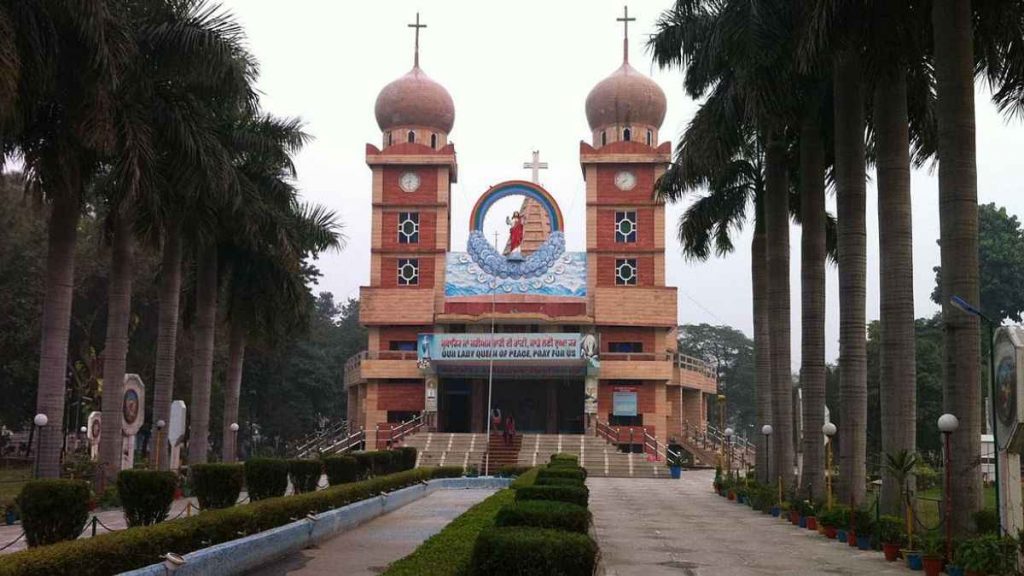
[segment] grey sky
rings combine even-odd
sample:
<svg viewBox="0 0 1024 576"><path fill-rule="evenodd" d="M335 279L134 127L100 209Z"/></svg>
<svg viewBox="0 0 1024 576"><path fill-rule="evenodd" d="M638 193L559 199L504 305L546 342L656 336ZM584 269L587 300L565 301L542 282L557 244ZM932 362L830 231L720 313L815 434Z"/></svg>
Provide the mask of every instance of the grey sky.
<svg viewBox="0 0 1024 576"><path fill-rule="evenodd" d="M379 89L412 68L413 31L406 27L418 10L427 26L421 37L421 68L451 92L457 110L451 140L457 146L460 180L452 189L452 250L464 250L471 206L487 187L507 179L529 179L529 171L520 168L535 148L551 168L541 172L541 183L556 197L566 218L569 250L583 250L585 218L584 184L578 162L579 140L590 138L583 105L589 90L621 64L622 3L604 0L487 2L427 1L229 0L224 3L246 28L251 48L262 65L260 84L265 109L278 115L300 116L316 139L296 159L303 196L336 210L345 223L348 245L344 252L323 256L318 263L324 275L319 287L342 299L356 296L369 277L370 173L364 161L365 144L381 141L372 109ZM679 323L726 323L751 334L749 229L738 238L736 254L704 263L685 262L674 237L675 223L686 205L673 205L667 210L667 283L679 287ZM1019 120L1004 121L981 91L978 95L978 164L980 201L1001 203L1013 214L1024 215L1021 178L1024 131ZM660 139L675 141L698 106L682 93L680 71L655 71L642 45L660 12L671 4L670 0L637 0L630 3L630 59L635 68L651 75L663 88L670 103ZM934 282L932 268L939 263L937 177L926 170L913 174L916 316L932 315L938 308L928 299ZM878 318L878 261L876 192L873 181L868 183L868 319ZM833 362L838 354L838 294L835 267L828 268L826 355ZM792 228L793 368L799 368L799 227Z"/></svg>

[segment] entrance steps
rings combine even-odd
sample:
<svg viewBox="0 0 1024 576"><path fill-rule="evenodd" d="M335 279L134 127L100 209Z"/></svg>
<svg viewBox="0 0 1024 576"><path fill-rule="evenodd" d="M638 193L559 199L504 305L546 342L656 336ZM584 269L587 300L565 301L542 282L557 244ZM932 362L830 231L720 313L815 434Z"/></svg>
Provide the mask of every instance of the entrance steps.
<svg viewBox="0 0 1024 576"><path fill-rule="evenodd" d="M513 451L503 452L496 447L492 452L490 466L492 471L505 464L517 463L522 466L534 466L547 463L551 455L560 452L574 454L580 458L580 465L587 469L589 477L603 477L669 478L669 471L664 461L649 461L647 455L623 453L600 437L578 434L517 434L518 454L516 460L510 460ZM418 466L461 466L465 469L472 465L483 474L483 464L488 442L486 434L423 432L407 435L402 445L418 448ZM498 447L502 445L501 435L495 435Z"/></svg>

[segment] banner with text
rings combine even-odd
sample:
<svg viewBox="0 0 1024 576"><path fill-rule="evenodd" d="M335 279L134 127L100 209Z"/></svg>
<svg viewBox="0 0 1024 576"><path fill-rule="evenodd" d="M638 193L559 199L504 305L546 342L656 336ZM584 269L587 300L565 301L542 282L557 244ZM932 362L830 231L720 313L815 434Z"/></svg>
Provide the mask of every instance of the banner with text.
<svg viewBox="0 0 1024 576"><path fill-rule="evenodd" d="M497 362L574 362L586 360L583 351L583 336L578 333L511 333L487 334L442 334L420 334L418 338L417 355L421 366L433 363L485 361L493 360Z"/></svg>

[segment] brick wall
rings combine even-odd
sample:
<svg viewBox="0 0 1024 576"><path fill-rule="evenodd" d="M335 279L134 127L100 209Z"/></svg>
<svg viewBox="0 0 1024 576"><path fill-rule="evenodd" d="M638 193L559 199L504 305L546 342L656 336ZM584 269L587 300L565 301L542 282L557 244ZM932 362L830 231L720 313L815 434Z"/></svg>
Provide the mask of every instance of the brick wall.
<svg viewBox="0 0 1024 576"><path fill-rule="evenodd" d="M655 329L651 328L615 327L599 327L600 337L601 352L605 353L610 352L610 345L614 342L638 342L642 343L643 349L643 353L648 353L659 352L655 348Z"/></svg>
<svg viewBox="0 0 1024 576"><path fill-rule="evenodd" d="M385 250L413 251L424 250L431 251L435 250L437 222L437 215L432 209L416 208L383 211L382 220L381 248ZM419 241L415 244L402 244L398 242L398 225L400 212L419 212Z"/></svg>
<svg viewBox="0 0 1024 576"><path fill-rule="evenodd" d="M383 411L422 411L424 407L424 386L422 381L392 381L382 381L378 384L377 403L377 409Z"/></svg>
<svg viewBox="0 0 1024 576"><path fill-rule="evenodd" d="M434 278L435 260L432 254L410 254L401 256L401 258L412 257L419 259L419 274L418 287L423 288L428 288L434 286ZM381 278L380 287L385 288L406 288L407 286L399 286L397 280L397 263L400 256L389 256L382 257L381 262ZM415 286L409 286L411 288L417 287Z"/></svg>
<svg viewBox="0 0 1024 576"><path fill-rule="evenodd" d="M621 381L612 381L600 380L598 390L598 414L601 420L607 420L612 411L613 405L613 393L616 389L625 390L635 390L637 394L637 409L638 415L649 414L653 416L655 412L655 383L651 381L642 381L626 384Z"/></svg>
<svg viewBox="0 0 1024 576"><path fill-rule="evenodd" d="M390 350L392 341L416 341L419 333L433 332L433 326L383 326L379 328L379 350Z"/></svg>
<svg viewBox="0 0 1024 576"><path fill-rule="evenodd" d="M597 213L597 249L605 251L655 250L655 231L654 219L655 207L639 205L639 206L624 205L611 208L598 208ZM615 214L620 211L636 211L637 241L633 243L623 243L615 242Z"/></svg>
<svg viewBox="0 0 1024 576"><path fill-rule="evenodd" d="M391 205L413 204L428 205L433 205L437 203L438 180L436 167L388 166L383 169L383 203ZM420 185L416 191L409 193L401 189L399 182L402 175L407 172L415 172L420 178Z"/></svg>
<svg viewBox="0 0 1024 576"><path fill-rule="evenodd" d="M618 286L615 282L615 263L618 258L635 258L637 261L637 270L638 276L636 286L645 287L655 286L655 261L654 256L649 255L645 256L636 256L625 253L617 256L613 255L601 255L597 257L598 266L597 279L598 286Z"/></svg>
<svg viewBox="0 0 1024 576"><path fill-rule="evenodd" d="M646 204L652 201L655 179L654 164L602 164L597 167L597 204ZM614 181L616 174L624 170L631 171L636 176L637 182L634 188L628 191L619 190Z"/></svg>

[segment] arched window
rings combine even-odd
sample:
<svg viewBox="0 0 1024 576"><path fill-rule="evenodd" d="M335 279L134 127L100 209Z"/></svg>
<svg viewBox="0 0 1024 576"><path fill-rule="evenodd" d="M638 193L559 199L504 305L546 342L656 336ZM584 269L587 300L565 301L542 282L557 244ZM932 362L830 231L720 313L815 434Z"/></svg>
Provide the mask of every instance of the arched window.
<svg viewBox="0 0 1024 576"><path fill-rule="evenodd" d="M626 141L630 141L631 139L631 129L627 128L623 130L623 140Z"/></svg>
<svg viewBox="0 0 1024 576"><path fill-rule="evenodd" d="M407 141L410 143L414 143L415 141L415 132L410 130L408 133L407 137Z"/></svg>
<svg viewBox="0 0 1024 576"><path fill-rule="evenodd" d="M606 145L607 141L607 136L606 131L602 131L600 136L601 146L602 146Z"/></svg>
<svg viewBox="0 0 1024 576"><path fill-rule="evenodd" d="M646 142L648 146L653 146L653 133L651 130L647 130L646 137Z"/></svg>
<svg viewBox="0 0 1024 576"><path fill-rule="evenodd" d="M430 144L430 145L432 149L436 149L437 147L437 135L436 133L431 135Z"/></svg>
<svg viewBox="0 0 1024 576"><path fill-rule="evenodd" d="M390 131L386 133L387 146L391 146L392 144L392 134Z"/></svg>

